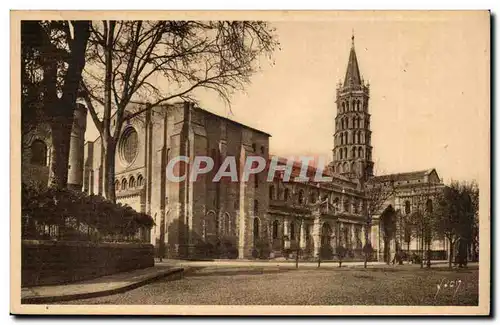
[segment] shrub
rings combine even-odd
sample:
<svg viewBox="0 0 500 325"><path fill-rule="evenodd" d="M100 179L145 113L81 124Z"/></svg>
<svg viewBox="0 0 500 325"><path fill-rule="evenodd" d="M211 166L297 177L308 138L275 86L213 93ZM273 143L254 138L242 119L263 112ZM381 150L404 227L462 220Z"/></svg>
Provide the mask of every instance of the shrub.
<svg viewBox="0 0 500 325"><path fill-rule="evenodd" d="M320 249L320 253L322 261L323 260L329 260L333 259L334 251L333 253L333 248L329 245L325 246L322 246Z"/></svg>
<svg viewBox="0 0 500 325"><path fill-rule="evenodd" d="M269 258L270 252L269 246L268 242L262 239L257 239L255 243L254 244L254 248L252 251L252 255L254 258L265 259Z"/></svg>
<svg viewBox="0 0 500 325"><path fill-rule="evenodd" d="M115 204L98 195L88 195L82 192L64 189L60 190L51 188L43 189L23 184L22 191L23 238L40 239L54 238L68 240L101 240L114 241L133 240L141 228L149 229L155 224L151 216L136 211L130 207L119 203Z"/></svg>
<svg viewBox="0 0 500 325"><path fill-rule="evenodd" d="M339 267L341 267L343 259L345 258L347 253L347 249L345 247L341 246L337 246L336 250L336 254L339 262Z"/></svg>

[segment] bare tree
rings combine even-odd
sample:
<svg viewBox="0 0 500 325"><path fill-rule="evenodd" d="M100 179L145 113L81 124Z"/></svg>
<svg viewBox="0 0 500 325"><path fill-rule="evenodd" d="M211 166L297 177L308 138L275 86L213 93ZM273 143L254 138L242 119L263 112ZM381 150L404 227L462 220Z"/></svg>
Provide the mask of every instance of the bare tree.
<svg viewBox="0 0 500 325"><path fill-rule="evenodd" d="M366 219L364 236L365 234L365 246L363 249L365 257L364 262L364 267L367 267L368 258L372 253L372 244L369 235L374 215L381 214L383 208L388 202L390 198L394 196L396 189L395 187L396 175L388 175L386 176L371 178L365 185L366 202L364 206Z"/></svg>
<svg viewBox="0 0 500 325"><path fill-rule="evenodd" d="M469 184L453 181L450 185L444 188L441 194L437 198L436 213L436 219L434 224L434 228L436 232L443 235L448 239L449 245L449 267L452 267L454 249L457 242L460 239L464 240L467 244L471 244L475 226L475 222L478 212L478 199L479 193L477 185L474 183ZM467 258L467 252L460 250L462 260Z"/></svg>
<svg viewBox="0 0 500 325"><path fill-rule="evenodd" d="M434 215L433 201L439 193L437 184L428 183L426 186L413 190L411 197L413 210L409 217L409 222L415 231L414 236L419 241L420 251L420 260L421 268L423 268L425 257L427 254L427 266L430 267L431 244L433 236L435 235L433 231L434 219L435 213Z"/></svg>
<svg viewBox="0 0 500 325"><path fill-rule="evenodd" d="M116 147L124 121L139 115L150 108L174 99L189 100L196 101L195 90L201 88L216 92L224 101L229 102L232 92L243 88L257 68L257 62L261 55L270 55L278 44L275 38L273 29L263 22L255 21L105 21L92 24L92 32L88 57L90 64L84 73L85 101L102 140L104 160L104 196L115 201L114 175ZM136 104L139 108L130 115L125 112L131 110L130 104ZM115 126L113 132L110 123L114 113ZM158 80L164 81L161 86Z"/></svg>

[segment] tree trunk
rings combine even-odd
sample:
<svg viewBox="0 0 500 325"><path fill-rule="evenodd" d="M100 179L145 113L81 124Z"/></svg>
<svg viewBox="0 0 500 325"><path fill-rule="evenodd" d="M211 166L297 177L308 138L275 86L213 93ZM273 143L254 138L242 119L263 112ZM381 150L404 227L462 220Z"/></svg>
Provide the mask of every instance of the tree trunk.
<svg viewBox="0 0 500 325"><path fill-rule="evenodd" d="M384 259L386 263L386 264L390 264L390 239L386 238L384 238Z"/></svg>
<svg viewBox="0 0 500 325"><path fill-rule="evenodd" d="M424 238L424 234L422 230L422 232L420 242L421 246L420 244L421 258L420 263L420 267L423 268L424 264L424 242L425 244Z"/></svg>
<svg viewBox="0 0 500 325"><path fill-rule="evenodd" d="M427 242L427 267L430 268L431 266L431 248L430 250L431 243L429 242Z"/></svg>
<svg viewBox="0 0 500 325"><path fill-rule="evenodd" d="M369 247L368 246L372 247L369 238L369 228L368 224L366 225L365 226L364 236L365 242L365 247L363 247L364 253L364 268L367 268L368 256L368 254L373 254L367 250L365 252L365 248Z"/></svg>
<svg viewBox="0 0 500 325"><path fill-rule="evenodd" d="M71 54L66 74L64 77L64 82L61 100L57 99L56 78L57 68L53 59L52 47L47 44L44 54L49 64L44 67L44 84L46 81L47 98L45 109L49 111L52 136L52 150L51 169L49 181L49 186L57 188L67 188L68 166L71 131L73 123L73 116L81 80L81 74L85 64L85 53L88 39L90 35L90 21L73 21L74 32L74 38L71 44Z"/></svg>
<svg viewBox="0 0 500 325"><path fill-rule="evenodd" d="M114 181L115 173L115 161L116 141L112 138L107 140L105 145L103 155L104 153L104 162L105 162L103 174L103 191L106 198L116 204L115 179Z"/></svg>
<svg viewBox="0 0 500 325"><path fill-rule="evenodd" d="M454 243L449 239L450 246L449 249L450 250L449 255L449 266L450 270L452 268L453 256Z"/></svg>
<svg viewBox="0 0 500 325"><path fill-rule="evenodd" d="M61 116L51 118L52 148L51 167L49 181L49 186L58 189L63 189L67 187L68 173L68 166L70 143L71 130L73 121L71 117Z"/></svg>

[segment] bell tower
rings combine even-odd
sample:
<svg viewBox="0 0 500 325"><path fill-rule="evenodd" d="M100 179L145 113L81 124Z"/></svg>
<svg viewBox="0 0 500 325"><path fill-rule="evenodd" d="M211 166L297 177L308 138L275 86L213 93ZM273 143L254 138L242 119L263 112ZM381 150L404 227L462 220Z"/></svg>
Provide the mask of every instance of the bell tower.
<svg viewBox="0 0 500 325"><path fill-rule="evenodd" d="M333 156L333 166L334 172L351 178L356 178L362 180L366 180L373 175L373 168L371 139L369 105L369 83L365 83L360 74L354 43L354 36L353 34L349 58L345 77L343 83L339 81L336 90L336 98L337 114L335 120L335 126Z"/></svg>

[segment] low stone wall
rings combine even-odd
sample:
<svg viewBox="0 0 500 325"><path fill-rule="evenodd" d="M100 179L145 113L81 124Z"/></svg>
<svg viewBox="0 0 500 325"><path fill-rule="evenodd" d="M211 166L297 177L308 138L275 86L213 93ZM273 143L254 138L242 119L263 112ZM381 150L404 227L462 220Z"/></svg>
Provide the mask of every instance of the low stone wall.
<svg viewBox="0 0 500 325"><path fill-rule="evenodd" d="M100 243L78 242L22 240L22 287L42 285L61 284L90 279L115 273L154 266L154 249L152 245L140 243Z"/></svg>

